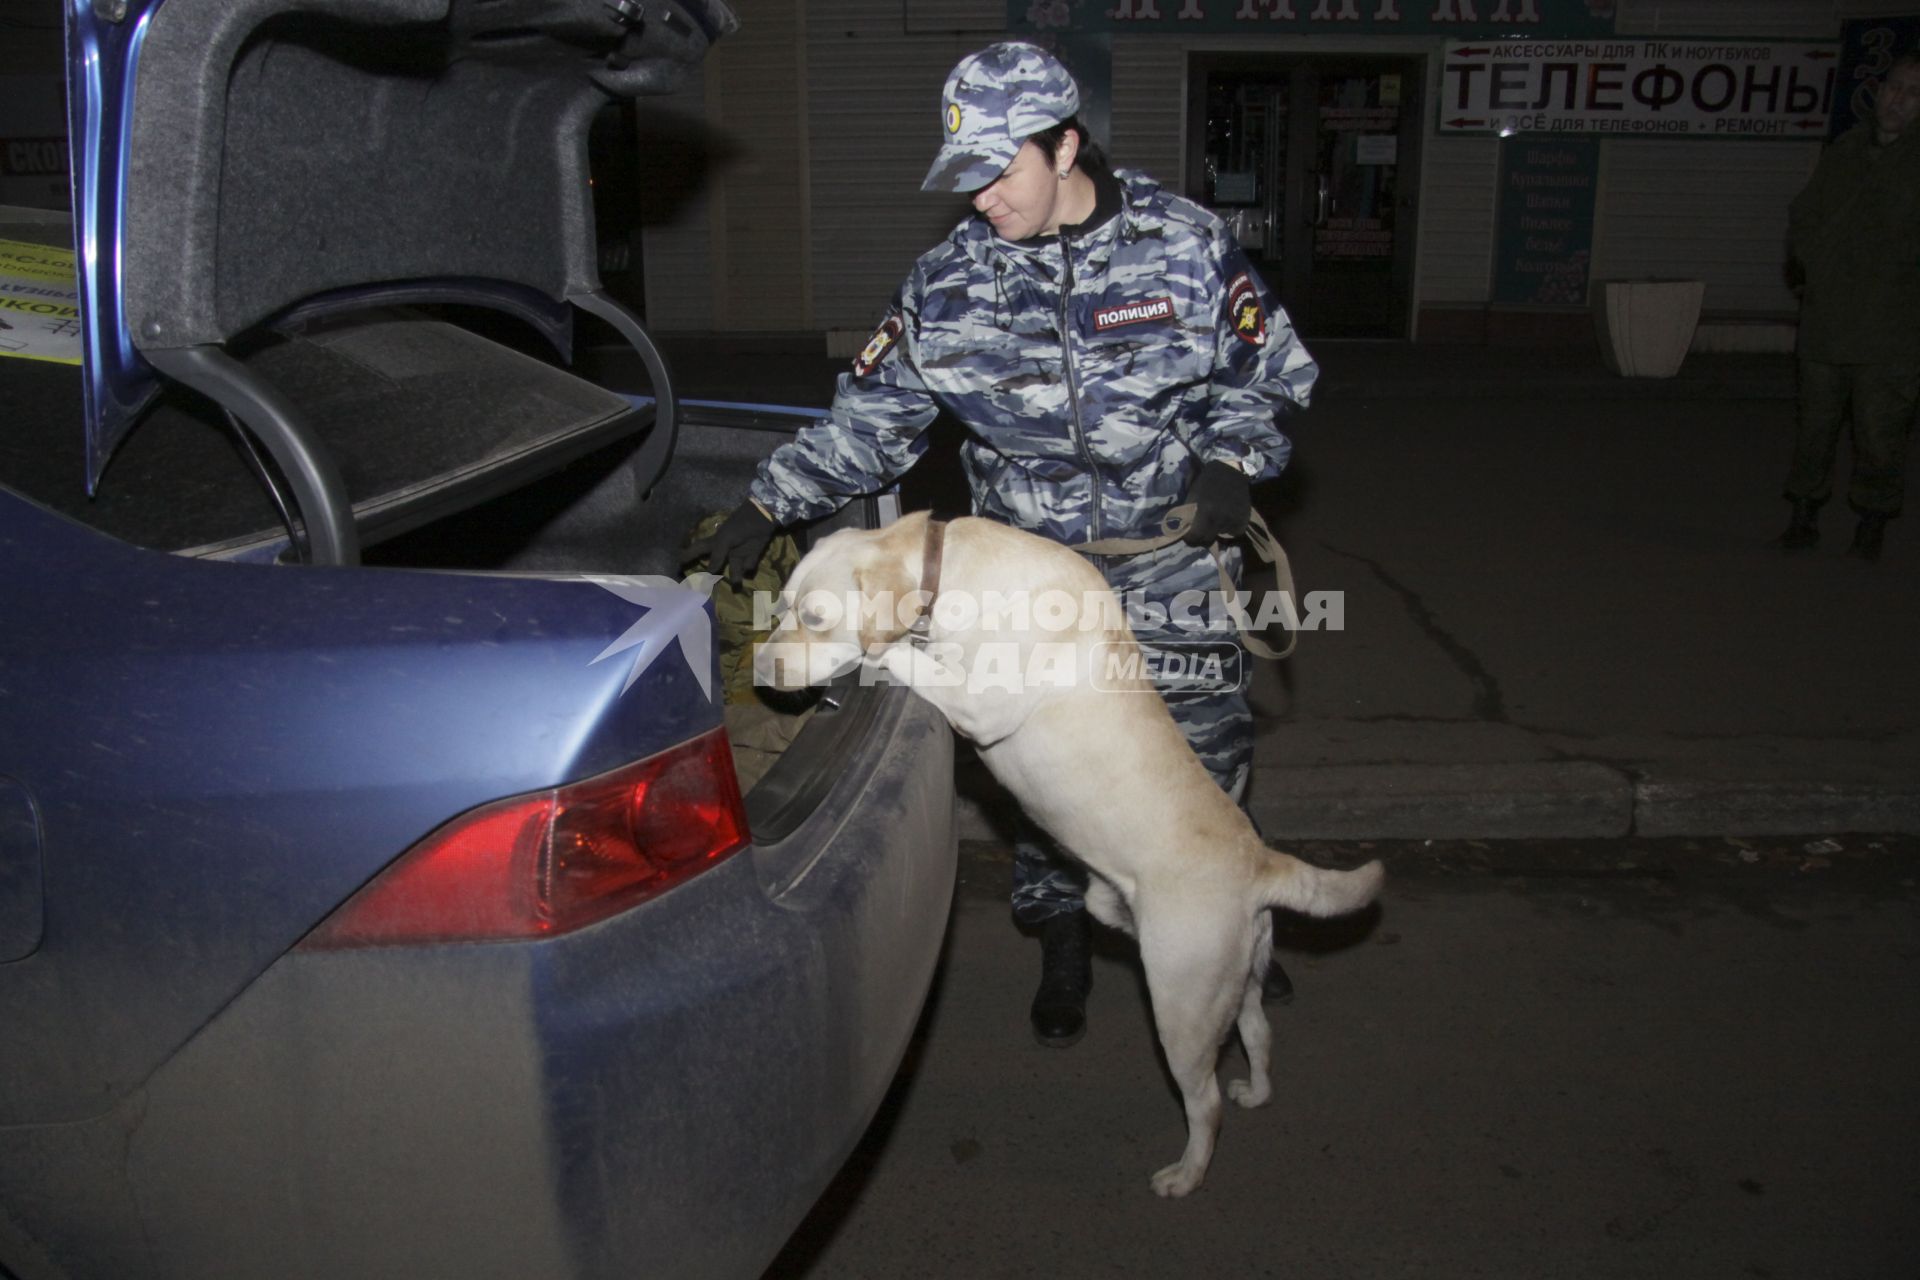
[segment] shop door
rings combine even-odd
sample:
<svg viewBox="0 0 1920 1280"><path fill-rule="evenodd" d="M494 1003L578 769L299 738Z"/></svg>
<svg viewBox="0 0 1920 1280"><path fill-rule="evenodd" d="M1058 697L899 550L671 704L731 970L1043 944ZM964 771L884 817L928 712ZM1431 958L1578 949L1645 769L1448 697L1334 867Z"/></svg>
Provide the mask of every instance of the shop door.
<svg viewBox="0 0 1920 1280"><path fill-rule="evenodd" d="M1301 334L1310 337L1405 338L1410 332L1420 110L1420 63L1414 59L1194 54L1189 67L1191 139L1186 190L1229 222L1246 251L1287 308Z"/></svg>

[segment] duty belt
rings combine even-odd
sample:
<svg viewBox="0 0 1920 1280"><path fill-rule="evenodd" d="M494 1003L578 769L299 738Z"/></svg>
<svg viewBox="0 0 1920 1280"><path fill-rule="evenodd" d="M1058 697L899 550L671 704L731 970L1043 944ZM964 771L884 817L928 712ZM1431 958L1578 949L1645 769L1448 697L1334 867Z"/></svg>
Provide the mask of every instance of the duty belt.
<svg viewBox="0 0 1920 1280"><path fill-rule="evenodd" d="M1158 550L1183 540L1196 514L1196 504L1184 504L1172 510L1162 522L1160 534L1141 538L1108 538L1086 543L1066 544L1086 556L1134 556ZM1287 555L1257 510L1240 537L1264 561L1275 566L1277 589L1297 606L1298 600ZM1289 626L1285 647L1277 650L1252 631L1243 628L1241 638L1249 651L1261 658L1278 660L1291 654L1297 641L1297 631ZM1218 542L1209 548L1219 571L1222 591L1231 599L1236 590L1227 570Z"/></svg>

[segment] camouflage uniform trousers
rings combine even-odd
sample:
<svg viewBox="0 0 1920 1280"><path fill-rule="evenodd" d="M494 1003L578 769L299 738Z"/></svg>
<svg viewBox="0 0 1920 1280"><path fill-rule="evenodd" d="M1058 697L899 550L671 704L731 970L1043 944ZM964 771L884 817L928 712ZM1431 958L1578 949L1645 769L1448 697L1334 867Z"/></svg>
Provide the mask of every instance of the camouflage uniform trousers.
<svg viewBox="0 0 1920 1280"><path fill-rule="evenodd" d="M1856 511L1893 517L1902 513L1905 485L1905 463L1920 393L1920 365L1840 364L1803 358L1799 362L1797 438L1784 491L1786 498L1821 504L1829 497L1842 424L1851 410L1853 459L1847 500Z"/></svg>
<svg viewBox="0 0 1920 1280"><path fill-rule="evenodd" d="M1180 682L1156 682L1174 720L1212 777L1237 802L1243 802L1253 756L1253 717L1247 693L1247 656L1229 619L1214 616L1203 630L1180 626L1169 615L1174 604L1191 601L1198 592L1209 600L1220 591L1219 568L1207 551L1178 544L1129 560L1104 562L1107 580L1128 607L1135 635L1146 649L1167 652L1191 651L1200 643L1210 652L1234 651L1238 677L1233 686L1198 689ZM1015 834L1011 904L1014 920L1028 927L1083 908L1088 874L1082 865L1060 851L1045 834L1021 816ZM1240 551L1228 548L1224 558L1234 584L1240 583Z"/></svg>

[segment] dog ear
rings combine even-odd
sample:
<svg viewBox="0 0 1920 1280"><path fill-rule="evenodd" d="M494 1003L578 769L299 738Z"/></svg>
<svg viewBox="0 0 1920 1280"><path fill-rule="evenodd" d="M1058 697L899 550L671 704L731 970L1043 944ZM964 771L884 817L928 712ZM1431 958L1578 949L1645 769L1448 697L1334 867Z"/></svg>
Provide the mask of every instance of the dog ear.
<svg viewBox="0 0 1920 1280"><path fill-rule="evenodd" d="M855 587L860 602L857 641L863 652L873 653L901 639L908 631L912 622L913 604L908 598L917 586L904 559L891 555L881 555L856 565L854 572Z"/></svg>

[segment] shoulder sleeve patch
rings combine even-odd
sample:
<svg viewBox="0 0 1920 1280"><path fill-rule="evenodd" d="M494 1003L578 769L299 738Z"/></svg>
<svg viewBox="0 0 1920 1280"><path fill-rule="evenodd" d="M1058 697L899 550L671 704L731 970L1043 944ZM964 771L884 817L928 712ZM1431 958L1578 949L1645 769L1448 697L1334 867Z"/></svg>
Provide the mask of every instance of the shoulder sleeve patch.
<svg viewBox="0 0 1920 1280"><path fill-rule="evenodd" d="M1236 336L1256 347L1264 346L1267 328L1266 315L1258 287L1248 273L1242 272L1229 284L1226 295L1227 316Z"/></svg>
<svg viewBox="0 0 1920 1280"><path fill-rule="evenodd" d="M896 345L904 329L904 322L899 312L892 312L885 318L854 362L853 369L856 376L863 378L870 376Z"/></svg>

